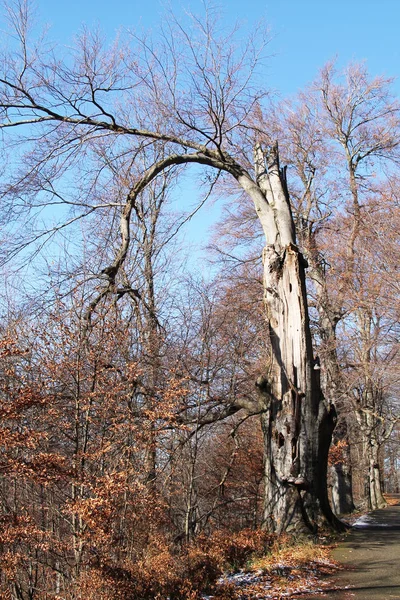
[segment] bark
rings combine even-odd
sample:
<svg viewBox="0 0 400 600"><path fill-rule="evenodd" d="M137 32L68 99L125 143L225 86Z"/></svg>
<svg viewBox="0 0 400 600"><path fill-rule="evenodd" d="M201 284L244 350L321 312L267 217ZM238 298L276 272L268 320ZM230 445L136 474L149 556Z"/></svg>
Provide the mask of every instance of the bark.
<svg viewBox="0 0 400 600"><path fill-rule="evenodd" d="M370 442L368 450L368 462L367 485L367 489L369 506L372 510L386 506L386 502L383 494L379 454L380 449L378 444L376 444L374 438Z"/></svg>
<svg viewBox="0 0 400 600"><path fill-rule="evenodd" d="M348 514L354 511L355 509L352 490L352 473L350 451L349 445L344 453L343 461L331 465L330 472L332 483L332 506L336 515ZM339 439L345 439L341 435Z"/></svg>
<svg viewBox="0 0 400 600"><path fill-rule="evenodd" d="M267 244L263 253L265 302L272 350L272 368L267 377L258 383L266 398L266 408L263 418L263 427L265 442L265 523L268 529L279 532L291 529L310 529L315 531L322 516L334 527L341 529L342 525L333 514L329 504L327 492L327 465L329 448L336 419L334 406L325 404L320 383L319 372L315 368L308 314L305 279L306 263L296 244L295 234L284 170L280 170L277 146L269 153L267 170L263 165L260 148L256 149L256 172L259 189L264 193L265 206L257 207L258 196L254 199L257 211L267 237Z"/></svg>
<svg viewBox="0 0 400 600"><path fill-rule="evenodd" d="M380 455L384 437L385 437L380 430L380 420L370 411L365 409L363 410L358 410L356 414L357 420L362 434L363 446L364 469L365 479L365 493L368 503L368 507L372 510L384 507L386 504L383 494L382 483L382 476L380 462Z"/></svg>
<svg viewBox="0 0 400 600"><path fill-rule="evenodd" d="M343 299L331 295L328 290L325 265L320 251L317 244L317 230L313 216L313 207L318 207L319 200L314 193L314 182L317 168L313 163L314 157L305 150L307 157L306 161L301 152L297 164L297 170L303 186L303 193L297 207L295 215L300 246L304 249L309 267L307 276L312 282L314 290L314 300L318 315L318 331L319 341L315 369L321 368L321 386L327 405L334 405L338 413L338 425L335 429L334 436L334 443L345 441L349 451L347 425L343 400L341 374L338 362L336 328L343 315L342 307ZM346 512L351 512L354 508L352 497L351 464L349 459L345 465L333 464L328 472L333 491L332 501L337 515L338 505ZM351 454L348 452L348 460Z"/></svg>
<svg viewBox="0 0 400 600"><path fill-rule="evenodd" d="M369 471L369 492L370 504L372 509L381 508L387 505L383 495L381 479L381 475L379 465L379 461L373 458L370 458Z"/></svg>
<svg viewBox="0 0 400 600"><path fill-rule="evenodd" d="M329 297L326 281L316 250L311 242L309 246L309 260L311 267L311 277L315 285L317 308L319 316L318 324L321 341L319 351L322 368L321 384L326 400L337 407L338 415L338 422L333 437L333 445L343 441L346 445L342 447L343 461L332 464L330 468L330 477L332 484L332 503L335 514L347 514L352 512L355 508L352 489L352 468L348 427L345 414L346 410L343 400L338 399L343 396L342 392L341 377L336 348L336 327L341 317L340 310L336 309Z"/></svg>
<svg viewBox="0 0 400 600"><path fill-rule="evenodd" d="M356 315L361 338L360 360L363 371L361 378L360 391L356 406L356 417L362 438L365 480L365 492L369 507L371 510L385 506L386 502L383 496L382 483L382 476L380 462L380 453L386 437L391 430L385 432L385 424L382 415L383 396L382 383L374 372L372 349L374 344L372 311L367 307L361 307Z"/></svg>

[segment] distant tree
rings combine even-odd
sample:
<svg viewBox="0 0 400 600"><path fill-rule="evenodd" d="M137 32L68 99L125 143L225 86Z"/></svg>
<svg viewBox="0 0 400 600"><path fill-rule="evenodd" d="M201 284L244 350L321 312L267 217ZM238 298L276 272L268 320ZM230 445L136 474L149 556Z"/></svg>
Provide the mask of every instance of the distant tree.
<svg viewBox="0 0 400 600"><path fill-rule="evenodd" d="M355 362L362 367L363 373L351 393L356 402L352 404L363 440L361 459L365 460L365 485L369 506L374 509L385 504L381 487L382 477L379 455L387 433L386 425L382 427L383 392L381 378L376 372L375 352L380 353L379 346L383 341L379 332L382 326L378 299L383 290L374 264L382 260L372 231L368 232L365 226L369 221L373 229L383 226L380 235L387 236L390 226L387 217L384 221L378 216L383 190L399 158L400 133L399 128L399 105L390 92L390 80L382 78L370 78L364 66L351 65L341 74L336 73L334 65L329 65L323 69L317 86L321 93L325 113L322 125L336 145L332 151L337 154L338 165L345 167L344 184L347 191L345 198L346 219L339 227L344 225L340 240L336 238L338 254L330 259L335 266L334 280L336 301L342 306L345 314L349 315L348 326L357 334L351 337L351 343L358 356ZM366 249L370 255L366 260Z"/></svg>

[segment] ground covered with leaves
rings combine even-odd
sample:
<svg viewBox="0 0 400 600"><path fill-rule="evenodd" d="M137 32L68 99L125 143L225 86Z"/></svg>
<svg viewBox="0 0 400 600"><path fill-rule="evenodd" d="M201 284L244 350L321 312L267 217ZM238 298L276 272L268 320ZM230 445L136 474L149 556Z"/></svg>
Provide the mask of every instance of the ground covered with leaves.
<svg viewBox="0 0 400 600"><path fill-rule="evenodd" d="M222 576L216 583L215 592L208 596L202 596L208 600L215 599L244 600L267 599L276 600L321 592L328 587L333 587L329 576L335 573L340 567L330 557L330 548L323 539L318 543L307 540L298 540L285 536L276 539L266 555L258 558L254 557L239 571Z"/></svg>

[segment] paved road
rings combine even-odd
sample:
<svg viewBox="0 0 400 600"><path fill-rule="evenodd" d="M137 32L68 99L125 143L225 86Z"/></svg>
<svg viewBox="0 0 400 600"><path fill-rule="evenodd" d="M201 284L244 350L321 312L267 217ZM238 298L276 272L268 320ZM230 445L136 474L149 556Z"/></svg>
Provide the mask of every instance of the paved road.
<svg viewBox="0 0 400 600"><path fill-rule="evenodd" d="M335 584L343 589L339 591L327 591L323 598L331 598L337 600L400 600L400 505L396 506L389 506L371 513L357 522L344 542L333 552L333 557L346 566L346 570L335 575Z"/></svg>

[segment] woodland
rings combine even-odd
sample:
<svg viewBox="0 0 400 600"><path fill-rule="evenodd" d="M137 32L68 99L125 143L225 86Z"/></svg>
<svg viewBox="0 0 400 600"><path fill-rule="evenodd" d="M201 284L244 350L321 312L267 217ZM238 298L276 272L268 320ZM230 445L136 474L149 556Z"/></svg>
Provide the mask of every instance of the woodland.
<svg viewBox="0 0 400 600"><path fill-rule="evenodd" d="M292 98L279 98L265 87L264 67L269 37L262 26L245 36L237 26L228 31L212 7L183 21L169 13L158 30L148 34L126 31L111 45L99 31L83 29L68 48L60 47L39 27L32 7L23 0L6 6L9 34L1 49L0 100L0 254L4 285L1 293L0 384L0 598L6 600L132 600L216 597L235 598L233 590L216 591L215 582L227 567L242 567L250 557L265 555L282 536L345 530L344 514L385 506L384 492L399 493L400 141L400 104L389 78L370 76L364 64L324 64L308 87ZM189 220L195 224L199 208L216 203L221 209L207 252L196 269L192 249L182 235Z"/></svg>

